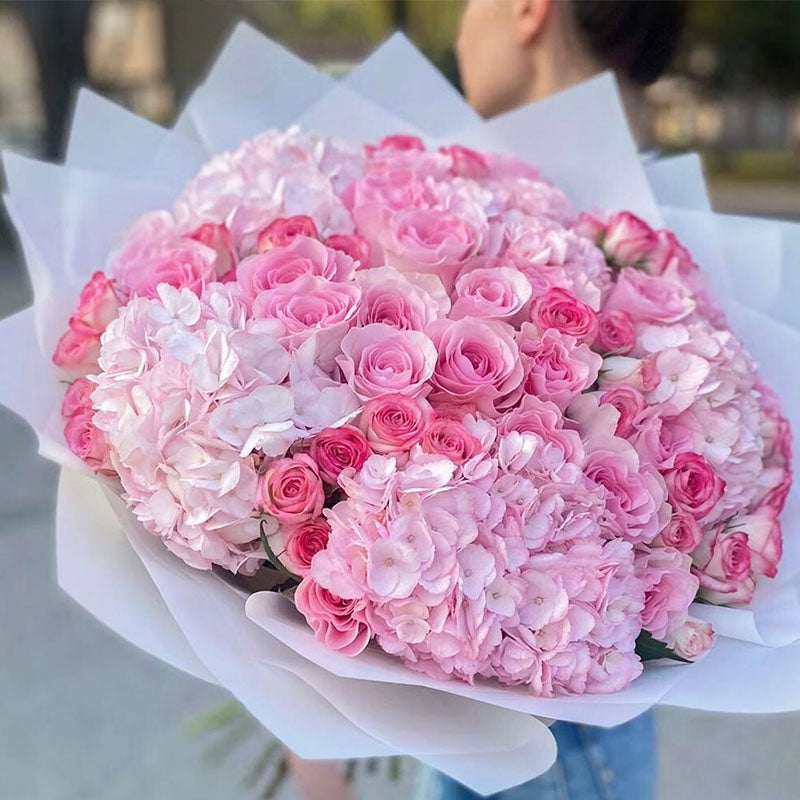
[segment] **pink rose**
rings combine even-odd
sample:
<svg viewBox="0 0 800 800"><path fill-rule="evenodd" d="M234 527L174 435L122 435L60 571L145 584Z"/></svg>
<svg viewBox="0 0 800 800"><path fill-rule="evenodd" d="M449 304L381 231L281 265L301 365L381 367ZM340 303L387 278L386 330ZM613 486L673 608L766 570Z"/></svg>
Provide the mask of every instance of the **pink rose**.
<svg viewBox="0 0 800 800"><path fill-rule="evenodd" d="M354 262L342 252L330 249L315 239L304 236L297 236L286 246L277 246L264 253L251 256L243 260L239 265L237 271L237 281L246 299L251 302L263 291L293 282L300 276L308 274L334 281L341 282L349 280L355 268Z"/></svg>
<svg viewBox="0 0 800 800"><path fill-rule="evenodd" d="M584 344L578 344L574 337L565 335L552 328L539 335L532 323L523 323L519 337L519 349L524 357L526 375L523 384L525 392L554 403L563 411L576 396L593 384L597 377L603 359Z"/></svg>
<svg viewBox="0 0 800 800"><path fill-rule="evenodd" d="M693 601L699 587L699 580L690 572L691 562L690 556L668 547L662 547L637 556L637 572L642 575L645 591L645 606L641 613L642 627L653 635L657 639L664 641L670 640L687 620L689 606Z"/></svg>
<svg viewBox="0 0 800 800"><path fill-rule="evenodd" d="M425 432L420 445L426 452L444 456L454 463L460 465L481 453L482 449L480 441L469 433L462 423L452 419L443 418L433 421Z"/></svg>
<svg viewBox="0 0 800 800"><path fill-rule="evenodd" d="M428 329L438 353L432 381L438 392L460 403L474 403L483 413L496 416L495 402L518 389L523 377L523 369L512 326L500 321L469 318L458 320L438 320Z"/></svg>
<svg viewBox="0 0 800 800"><path fill-rule="evenodd" d="M699 575L701 582L699 597L714 605L723 605L727 607L745 607L751 602L756 585L755 576L749 575L739 582L724 582L716 583L705 576Z"/></svg>
<svg viewBox="0 0 800 800"><path fill-rule="evenodd" d="M598 325L597 316L593 309L562 288L554 287L535 299L531 306L530 320L543 332L553 328L563 334L574 337L580 343L592 344L598 333Z"/></svg>
<svg viewBox="0 0 800 800"><path fill-rule="evenodd" d="M446 288L451 287L456 273L468 256L474 254L480 243L480 238L473 226L460 217L446 210L413 208L395 213L390 220L388 235L383 241L387 264L404 271L435 273L441 278Z"/></svg>
<svg viewBox="0 0 800 800"><path fill-rule="evenodd" d="M383 151L396 152L408 152L410 151L425 152L425 145L422 139L416 136L400 134L393 134L385 137L376 145L366 145L366 150L369 155L373 155L377 152Z"/></svg>
<svg viewBox="0 0 800 800"><path fill-rule="evenodd" d="M91 335L76 332L73 328L69 328L58 341L52 360L56 366L65 370L69 373L78 376L89 374L97 369L100 352L100 335Z"/></svg>
<svg viewBox="0 0 800 800"><path fill-rule="evenodd" d="M656 242L654 248L644 259L643 266L650 274L660 275L669 272L684 276L694 269L695 265L690 254L670 231L660 229L656 234Z"/></svg>
<svg viewBox="0 0 800 800"><path fill-rule="evenodd" d="M282 554L278 554L282 561L289 570L295 574L303 577L311 574L311 562L315 554L325 549L328 542L330 531L330 526L324 518L319 517L304 522L284 526L280 533L285 542Z"/></svg>
<svg viewBox="0 0 800 800"><path fill-rule="evenodd" d="M90 336L98 336L103 333L108 324L116 317L121 304L116 293L113 281L107 278L103 271L96 271L83 288L79 297L78 305L69 322L71 328L81 335Z"/></svg>
<svg viewBox="0 0 800 800"><path fill-rule="evenodd" d="M750 577L751 557L747 534L741 531L729 532L721 528L710 540L704 542L693 555L693 560L702 589L707 590L719 595L737 594L741 585Z"/></svg>
<svg viewBox="0 0 800 800"><path fill-rule="evenodd" d="M618 385L628 385L644 392L650 392L659 384L660 376L652 358L639 359L628 356L608 356L602 360L602 369L599 381L601 388Z"/></svg>
<svg viewBox="0 0 800 800"><path fill-rule="evenodd" d="M216 254L215 267L215 275L217 279L226 282L234 278L237 259L233 245L231 233L227 226L223 224L217 224L208 222L202 225L195 230L185 236L190 239L199 242L213 250Z"/></svg>
<svg viewBox="0 0 800 800"><path fill-rule="evenodd" d="M635 322L646 321L665 324L677 322L690 314L694 309L696 304L686 287L665 277L651 275L633 268L626 268L621 271L604 307L604 311L626 311Z"/></svg>
<svg viewBox="0 0 800 800"><path fill-rule="evenodd" d="M699 520L707 516L724 493L725 483L716 473L703 456L692 452L684 452L676 456L673 467L664 473L664 478L668 488L670 501L675 507L692 515Z"/></svg>
<svg viewBox="0 0 800 800"><path fill-rule="evenodd" d="M636 343L636 333L634 323L630 315L624 310L602 311L598 316L598 327L597 338L595 343L598 350L605 355L613 354L618 355L627 355Z"/></svg>
<svg viewBox="0 0 800 800"><path fill-rule="evenodd" d="M474 269L462 274L456 281L455 290L456 298L450 315L451 319L460 319L466 317L486 317L512 322L526 306L532 294L530 283L522 272L512 267L491 267Z"/></svg>
<svg viewBox="0 0 800 800"><path fill-rule="evenodd" d="M213 249L197 241L185 238L181 238L174 242L166 242L160 247L142 254L141 258L126 269L120 279L123 286L133 295L153 299L157 297L157 288L159 284L166 283L178 289L187 288L199 295L205 285L215 280L217 255Z"/></svg>
<svg viewBox="0 0 800 800"><path fill-rule="evenodd" d="M256 249L258 253L264 253L275 247L285 247L290 244L298 237L305 237L313 239L319 239L319 235L315 224L312 218L306 215L297 215L292 217L275 219L258 233Z"/></svg>
<svg viewBox="0 0 800 800"><path fill-rule="evenodd" d="M451 158L451 173L455 176L472 179L480 179L486 177L488 173L488 167L487 162L483 155L471 149L458 145L452 145L439 148L439 152Z"/></svg>
<svg viewBox="0 0 800 800"><path fill-rule="evenodd" d="M284 336L291 348L296 348L313 333L320 332L326 337L341 339L357 311L360 298L360 288L354 283L336 283L311 274L303 274L290 284L282 284L260 293L253 303L253 316L257 318L272 319L282 322L285 332Z"/></svg>
<svg viewBox="0 0 800 800"><path fill-rule="evenodd" d="M310 456L318 465L320 474L323 480L336 486L340 472L348 467L358 471L371 453L369 444L363 433L358 429L348 424L337 428L326 428L319 432L312 441L310 449Z"/></svg>
<svg viewBox="0 0 800 800"><path fill-rule="evenodd" d="M586 459L583 470L587 477L606 489L606 506L611 515L609 521L616 536L635 543L649 543L667 522L669 507L665 504L666 494L663 481L656 471L641 464L635 450L627 441L614 436L597 435L586 441Z"/></svg>
<svg viewBox="0 0 800 800"><path fill-rule="evenodd" d="M356 280L362 291L362 300L356 322L362 327L372 323L383 323L399 330L414 330L423 331L435 320L447 314L450 308L450 302L439 279L435 275L403 274L389 267L364 270L357 273Z"/></svg>
<svg viewBox="0 0 800 800"><path fill-rule="evenodd" d="M694 439L692 431L684 422L682 417L663 417L663 408L659 406L650 406L636 420L635 429L629 438L643 459L652 462L662 470L673 467L677 456L681 453L692 451L694 446ZM623 383L612 391L622 388Z"/></svg>
<svg viewBox="0 0 800 800"><path fill-rule="evenodd" d="M315 634L315 638L329 648L349 656L356 656L365 649L371 637L371 632L364 619L364 602L357 600L346 600L321 587L312 577L306 576L295 591L294 599L296 607L304 616Z"/></svg>
<svg viewBox="0 0 800 800"><path fill-rule="evenodd" d="M656 233L647 223L629 212L620 212L611 217L601 238L601 246L604 251L609 262L618 267L633 267L642 261L653 249L657 242Z"/></svg>
<svg viewBox="0 0 800 800"><path fill-rule="evenodd" d="M675 634L672 646L677 655L690 660L696 660L710 650L714 640L714 631L711 623L689 618Z"/></svg>
<svg viewBox="0 0 800 800"><path fill-rule="evenodd" d="M334 234L325 239L325 244L328 248L339 251L352 258L358 268L363 269L369 266L370 262L370 246L368 241L362 236L358 234Z"/></svg>
<svg viewBox="0 0 800 800"><path fill-rule="evenodd" d="M273 461L264 474L259 477L256 502L257 507L283 522L298 523L314 518L321 514L325 498L324 489L317 464L306 454L296 454L291 458L284 458Z"/></svg>
<svg viewBox="0 0 800 800"><path fill-rule="evenodd" d="M670 547L682 553L690 553L695 550L702 540L702 529L696 519L690 514L676 510L671 517L668 524L654 541L654 545Z"/></svg>
<svg viewBox="0 0 800 800"><path fill-rule="evenodd" d="M421 437L425 429L427 414L425 409L415 399L397 394L380 396L366 403L363 408L360 419L360 424L373 450L381 455L408 451Z"/></svg>
<svg viewBox="0 0 800 800"><path fill-rule="evenodd" d="M573 227L574 231L580 235L589 239L594 243L599 245L602 241L606 228L606 223L599 218L587 213L581 213L577 222Z"/></svg>
<svg viewBox="0 0 800 800"><path fill-rule="evenodd" d="M358 230L369 239L378 238L388 223L392 213L408 209L429 207L432 198L423 180L414 170L390 160L380 164L357 180L352 189L352 210Z"/></svg>
<svg viewBox="0 0 800 800"><path fill-rule="evenodd" d="M62 417L68 418L92 409L92 404L91 395L95 387L93 383L85 377L80 377L70 384L64 396L61 408Z"/></svg>
<svg viewBox="0 0 800 800"><path fill-rule="evenodd" d="M726 525L726 530L740 532L747 535L751 559L751 568L755 574L775 577L777 573L777 568L782 556L783 549L781 525L778 518L779 512L766 505L761 507L752 513L738 517Z"/></svg>
<svg viewBox="0 0 800 800"><path fill-rule="evenodd" d="M555 445L564 455L565 460L579 464L583 463L584 451L580 435L576 430L563 430L564 416L556 405L532 395L525 395L518 406L502 416L498 422L497 431L500 436L504 436L511 432L535 435L546 444Z"/></svg>
<svg viewBox="0 0 800 800"><path fill-rule="evenodd" d="M108 446L102 432L97 429L93 423L93 411L89 408L68 418L64 428L64 436L69 449L79 458L96 472L107 472L112 470Z"/></svg>
<svg viewBox="0 0 800 800"><path fill-rule="evenodd" d="M635 421L646 405L644 395L637 389L626 384L620 384L601 391L600 404L608 404L612 406L618 411L619 415L615 433L622 438L628 438L634 428Z"/></svg>
<svg viewBox="0 0 800 800"><path fill-rule="evenodd" d="M359 397L367 399L389 393L396 393L412 396L419 394L433 373L436 362L436 349L428 336L418 331L408 330L397 330L380 322L349 330L341 342L342 355L336 358L346 381Z"/></svg>

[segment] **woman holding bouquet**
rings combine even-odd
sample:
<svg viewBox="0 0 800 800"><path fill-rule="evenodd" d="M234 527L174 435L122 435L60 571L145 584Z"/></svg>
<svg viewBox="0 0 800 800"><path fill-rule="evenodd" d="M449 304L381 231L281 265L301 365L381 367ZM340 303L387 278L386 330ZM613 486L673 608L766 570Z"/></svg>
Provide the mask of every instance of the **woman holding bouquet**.
<svg viewBox="0 0 800 800"><path fill-rule="evenodd" d="M563 90L609 68L615 70L633 132L641 146L648 146L639 99L641 88L657 79L671 61L682 26L686 3L674 0L469 0L464 12L456 48L464 91L470 104L484 116L491 116ZM558 744L558 760L551 770L539 778L495 796L497 800L646 800L653 797L655 780L654 731L652 717L647 714L611 730L558 722L551 727ZM440 800L470 800L479 796L444 776L441 781Z"/></svg>

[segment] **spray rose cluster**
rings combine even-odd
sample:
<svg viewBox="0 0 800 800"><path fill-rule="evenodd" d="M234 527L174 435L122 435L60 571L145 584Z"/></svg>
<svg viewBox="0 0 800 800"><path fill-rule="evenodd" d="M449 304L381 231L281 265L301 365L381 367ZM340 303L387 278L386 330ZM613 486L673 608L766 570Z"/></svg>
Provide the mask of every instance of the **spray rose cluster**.
<svg viewBox="0 0 800 800"><path fill-rule="evenodd" d="M63 407L66 442L95 471L119 481L123 497L142 525L191 566L252 574L267 565L295 575L294 601L321 643L352 656L372 642L426 675L470 681L487 677L540 694L620 691L642 671L637 642L645 632L685 658L696 658L712 645L711 627L688 617L697 593L713 603L746 604L760 575L774 576L781 553L780 513L790 486L790 431L776 401L703 283L702 273L676 238L625 212L606 218L575 216L563 193L519 160L453 146L431 151L415 137L395 136L365 147L293 129L266 132L212 161L187 186L173 208L142 217L83 292L53 361L74 379Z"/></svg>

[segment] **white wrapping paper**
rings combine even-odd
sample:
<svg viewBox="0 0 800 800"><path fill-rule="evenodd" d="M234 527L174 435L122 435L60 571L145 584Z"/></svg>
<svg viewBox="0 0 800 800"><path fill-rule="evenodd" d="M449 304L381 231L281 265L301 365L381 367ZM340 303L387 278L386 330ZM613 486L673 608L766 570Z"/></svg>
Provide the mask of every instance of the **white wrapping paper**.
<svg viewBox="0 0 800 800"><path fill-rule="evenodd" d="M37 432L42 452L63 465L57 516L59 582L68 593L119 634L178 668L229 688L260 721L302 756L319 759L410 753L481 792L496 792L544 772L555 758L555 740L535 715L606 726L625 721L657 703L739 712L784 711L800 708L800 602L800 499L795 488L784 515L786 551L779 578L761 582L749 610L696 607L696 615L712 620L722 637L706 660L691 666L651 664L634 685L616 695L546 699L488 684L474 687L428 680L375 650L351 660L322 648L284 598L260 593L248 598L214 574L194 571L172 556L131 517L119 499L95 481L62 444L58 412L63 392L49 366L49 357L84 281L105 259L127 223L146 210L170 206L184 181L213 153L269 126L284 127L296 121L324 132L367 141L394 132L418 133L433 143L450 140L481 149L510 151L533 163L567 191L580 209L629 208L656 225L665 219L709 273L724 300L734 329L743 337L800 430L800 388L787 364L800 344L800 316L790 300L800 289L800 271L791 268L800 258L800 226L710 214L698 160L692 156L642 163L636 153L612 79L607 75L491 121L483 123L405 38L395 35L339 85L243 24L239 26L203 84L197 88L172 132L157 127L86 91L80 94L64 167L3 154L9 189L6 204L20 235L37 299L32 308L0 322L0 364L13 379L0 383L0 401L27 419Z"/></svg>

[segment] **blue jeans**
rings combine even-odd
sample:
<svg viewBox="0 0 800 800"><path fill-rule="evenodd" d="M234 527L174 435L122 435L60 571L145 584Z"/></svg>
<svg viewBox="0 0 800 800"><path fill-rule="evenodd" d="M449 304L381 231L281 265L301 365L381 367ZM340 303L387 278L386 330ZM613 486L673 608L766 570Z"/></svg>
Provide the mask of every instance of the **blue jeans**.
<svg viewBox="0 0 800 800"><path fill-rule="evenodd" d="M545 774L526 783L491 796L491 800L653 800L655 780L655 756L653 720L651 714L646 714L615 728L607 729L557 722L550 728L558 744L558 758L553 767ZM481 796L442 775L439 800L475 800Z"/></svg>

